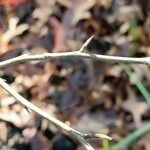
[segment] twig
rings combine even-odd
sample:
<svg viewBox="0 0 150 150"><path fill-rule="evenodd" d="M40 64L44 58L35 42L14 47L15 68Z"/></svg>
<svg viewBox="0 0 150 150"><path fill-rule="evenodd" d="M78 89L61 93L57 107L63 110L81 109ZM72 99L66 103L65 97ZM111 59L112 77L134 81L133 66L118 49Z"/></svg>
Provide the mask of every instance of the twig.
<svg viewBox="0 0 150 150"><path fill-rule="evenodd" d="M37 114L38 114L44 118L48 120L54 125L59 128L63 131L64 131L72 138L76 140L82 144L87 150L94 150L91 145L87 142L87 137L91 139L92 138L93 138L92 134L85 134L75 130L64 123L60 121L54 117L48 114L34 105L24 98L9 86L4 80L0 78L0 86L4 89L10 94L19 102L24 106L33 111ZM97 132L97 135L102 135L98 137L101 138L103 138L111 140L111 137L109 137L105 135L99 134ZM95 135L94 133L93 135Z"/></svg>
<svg viewBox="0 0 150 150"><path fill-rule="evenodd" d="M111 62L120 63L131 63L146 64L150 64L150 57L136 58L128 57L110 56L105 55L91 54L83 52L80 52L79 50L77 51L70 52L56 53L47 53L35 55L23 55L4 61L0 62L0 68L4 68L14 64L23 63L21 62L38 61L44 61L57 59L72 58L72 57L79 58L88 58L97 61Z"/></svg>

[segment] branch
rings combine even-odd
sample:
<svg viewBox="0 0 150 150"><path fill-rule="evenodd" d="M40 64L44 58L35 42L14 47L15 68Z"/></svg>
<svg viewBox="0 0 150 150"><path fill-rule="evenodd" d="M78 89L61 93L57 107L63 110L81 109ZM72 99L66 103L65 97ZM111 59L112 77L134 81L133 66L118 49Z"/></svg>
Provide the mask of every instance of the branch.
<svg viewBox="0 0 150 150"><path fill-rule="evenodd" d="M104 55L93 54L82 52L80 52L79 50L77 51L70 52L56 53L47 53L35 55L31 55L25 54L8 60L0 62L0 68L4 68L9 66L15 64L26 62L33 61L44 61L58 59L73 58L71 57L78 58L88 58L97 61L111 62L120 63L132 63L145 64L149 64L150 66L150 57L135 58L129 57L110 56Z"/></svg>
<svg viewBox="0 0 150 150"><path fill-rule="evenodd" d="M0 78L0 86L4 89L11 95L20 103L27 108L33 111L37 114L38 114L44 118L48 120L54 125L66 133L72 138L76 140L80 143L88 150L94 150L91 145L87 142L87 140L92 138L99 137L94 135L96 135L96 134L88 133L90 134L85 134L78 131L77 131L69 126L62 122L50 115L45 112L34 105L24 98L9 86L4 80ZM100 135L99 138L103 138L111 140L112 138L107 136L107 135L98 134L98 132L97 135Z"/></svg>

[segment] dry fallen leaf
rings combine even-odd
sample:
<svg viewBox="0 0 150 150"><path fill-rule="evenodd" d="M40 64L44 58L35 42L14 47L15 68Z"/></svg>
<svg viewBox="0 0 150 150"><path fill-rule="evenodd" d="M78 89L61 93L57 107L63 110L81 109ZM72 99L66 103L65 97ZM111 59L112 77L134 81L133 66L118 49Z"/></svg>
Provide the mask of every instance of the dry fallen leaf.
<svg viewBox="0 0 150 150"><path fill-rule="evenodd" d="M133 66L132 64L132 68L133 68L136 75L139 81L140 80L143 81L141 80L146 79L150 84L150 68L149 70L148 66L144 65L137 64L139 65L134 64Z"/></svg>
<svg viewBox="0 0 150 150"><path fill-rule="evenodd" d="M0 53L1 55L5 53L6 51L7 53L8 48L8 44L12 39L21 34L29 28L30 27L26 24L17 25L19 21L19 18L15 17L14 17L10 19L9 22L9 26L7 31L3 34L2 35L0 41L0 46L1 50Z"/></svg>
<svg viewBox="0 0 150 150"><path fill-rule="evenodd" d="M93 7L96 2L96 0L85 0L87 1L81 0L75 0L77 1L72 1L72 3L70 9L67 10L64 16L64 19L63 19L65 23L69 23L67 21L70 17L71 21L70 24L71 26L75 26L80 20L90 18L91 14L90 15L89 9Z"/></svg>
<svg viewBox="0 0 150 150"><path fill-rule="evenodd" d="M41 32L41 30L45 29L43 28L42 28L44 24L48 21L48 19L53 12L55 1L56 0L46 0L42 1L38 0L36 2L38 6L33 12L32 15L33 19L34 18L39 20L31 27L31 31L37 33Z"/></svg>
<svg viewBox="0 0 150 150"><path fill-rule="evenodd" d="M85 133L88 132L95 132L104 131L102 132L106 131L107 132L106 126L112 122L114 118L114 116L109 116L105 114L105 111L97 110L95 112L91 112L87 113L87 112L80 117L75 125L74 124L75 129L76 129Z"/></svg>
<svg viewBox="0 0 150 150"><path fill-rule="evenodd" d="M132 113L133 117L136 127L140 127L142 124L142 122L141 117L144 112L149 108L149 105L145 102L139 101L134 91L133 91L129 86L127 90L128 92L128 96L127 100L123 103L123 108L128 111Z"/></svg>

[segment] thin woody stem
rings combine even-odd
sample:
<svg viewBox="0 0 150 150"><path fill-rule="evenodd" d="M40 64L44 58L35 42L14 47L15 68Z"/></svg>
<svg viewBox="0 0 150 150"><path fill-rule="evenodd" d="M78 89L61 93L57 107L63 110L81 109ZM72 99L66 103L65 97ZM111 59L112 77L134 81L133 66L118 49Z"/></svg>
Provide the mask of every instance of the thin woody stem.
<svg viewBox="0 0 150 150"><path fill-rule="evenodd" d="M87 139L87 135L89 134L84 134L78 131L77 131L64 123L52 116L48 114L36 106L34 105L24 98L9 86L4 80L0 78L0 86L4 89L11 95L20 103L25 107L33 111L37 114L38 114L44 118L48 120L54 125L60 129L65 132L72 138L76 140L82 144L86 149L90 150L94 150L90 144L86 141ZM111 138L105 135L104 135L100 137L108 139L112 140L111 139ZM92 139L92 136L91 137Z"/></svg>
<svg viewBox="0 0 150 150"><path fill-rule="evenodd" d="M88 45L94 37L95 36L91 36L82 46L79 50L71 52L55 53L46 53L35 55L31 55L25 54L11 59L0 62L0 68L4 68L11 65L25 62L34 61L44 61L57 59L74 58L72 57L83 58L88 58L97 61L111 62L120 63L131 63L146 64L150 64L150 57L137 58L129 57L110 56L106 55L101 55L90 53L86 53L82 51L88 46Z"/></svg>
<svg viewBox="0 0 150 150"><path fill-rule="evenodd" d="M58 59L75 58L86 58L91 59L97 61L111 62L120 63L129 63L146 64L150 64L150 57L137 58L127 57L112 56L104 55L92 54L78 51L74 51L72 52L54 53L46 53L35 55L29 55L27 54L23 55L7 60L0 62L0 68L4 68L14 64L17 64L25 62L34 61L44 61Z"/></svg>

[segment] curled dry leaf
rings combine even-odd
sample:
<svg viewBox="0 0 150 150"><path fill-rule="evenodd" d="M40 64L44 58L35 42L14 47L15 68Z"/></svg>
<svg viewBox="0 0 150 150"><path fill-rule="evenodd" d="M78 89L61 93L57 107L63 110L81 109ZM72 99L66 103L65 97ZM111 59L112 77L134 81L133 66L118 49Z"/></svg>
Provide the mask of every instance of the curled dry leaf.
<svg viewBox="0 0 150 150"><path fill-rule="evenodd" d="M53 52L59 52L64 50L64 32L62 23L57 19L55 18L57 17L50 17L48 22L50 26L51 31L52 29L53 43Z"/></svg>

